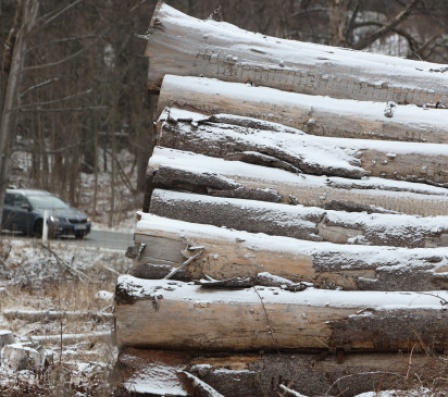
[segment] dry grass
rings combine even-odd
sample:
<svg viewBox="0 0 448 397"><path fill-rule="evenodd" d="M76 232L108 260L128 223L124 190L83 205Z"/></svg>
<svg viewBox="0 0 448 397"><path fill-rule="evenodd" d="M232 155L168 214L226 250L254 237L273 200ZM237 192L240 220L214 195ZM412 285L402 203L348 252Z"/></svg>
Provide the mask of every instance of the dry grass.
<svg viewBox="0 0 448 397"><path fill-rule="evenodd" d="M0 308L4 314L7 310L17 310L37 312L48 311L108 313L112 312L111 294L114 290L117 274L126 272L130 264L121 251L86 249L74 256L63 243L52 242L51 251L44 248L36 241L27 241L0 241ZM87 318L65 318L49 319L44 316L40 321L29 321L17 318L7 320L4 316L0 316L0 329L9 329L24 341L35 341L53 353L53 362L47 370L39 375L26 370L13 373L0 369L0 393L1 397L44 396L64 397L111 396L113 391L109 381L109 375L116 358L116 348L109 337L104 336L111 333L112 323L110 319ZM81 334L85 336L78 339L68 338L72 334Z"/></svg>

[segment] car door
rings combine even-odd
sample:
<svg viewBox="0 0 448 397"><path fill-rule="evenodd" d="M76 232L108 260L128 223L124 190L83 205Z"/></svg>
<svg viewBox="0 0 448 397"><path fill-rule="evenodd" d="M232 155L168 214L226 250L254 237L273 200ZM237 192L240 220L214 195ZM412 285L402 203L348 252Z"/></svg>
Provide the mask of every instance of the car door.
<svg viewBox="0 0 448 397"><path fill-rule="evenodd" d="M7 192L6 191L5 196L3 209L2 216L2 229L11 230L13 230L12 223L13 216L14 212L14 195Z"/></svg>
<svg viewBox="0 0 448 397"><path fill-rule="evenodd" d="M34 217L34 213L32 211L32 207L30 203L24 195L18 194L14 194L14 209L13 222L15 230L19 230L26 234L31 234L33 230Z"/></svg>

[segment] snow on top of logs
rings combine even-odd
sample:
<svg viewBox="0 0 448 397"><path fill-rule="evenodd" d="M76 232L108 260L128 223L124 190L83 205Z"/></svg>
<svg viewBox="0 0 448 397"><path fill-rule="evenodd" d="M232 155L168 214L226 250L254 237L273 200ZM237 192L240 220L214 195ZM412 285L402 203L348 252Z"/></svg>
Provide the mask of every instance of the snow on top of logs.
<svg viewBox="0 0 448 397"><path fill-rule="evenodd" d="M223 113L256 118L292 127L316 135L379 139L441 143L448 143L447 111L420 107L413 105L399 105L395 107L392 119L384 116L386 102L362 101L351 99L337 99L324 96L314 96L291 92L286 92L275 88L261 87L235 82L226 82L210 78L186 76L165 75L161 89L158 108L159 115L166 107L189 106L208 114Z"/></svg>
<svg viewBox="0 0 448 397"><path fill-rule="evenodd" d="M430 309L446 311L445 303L448 299L448 291L409 292L359 291L348 291L308 288L298 293L293 292L274 287L267 288L263 287L250 288L241 290L225 289L221 290L211 289L205 289L191 283L180 282L182 281L140 279L130 275L120 275L117 281L117 288L126 293L129 298L139 299L143 300L153 298L168 300L176 300L189 302L193 301L197 304L211 302L236 303L247 303L251 302L256 305L260 305L260 298L271 304L281 303L301 305L311 307L330 307L367 309L364 315L374 311L409 309Z"/></svg>
<svg viewBox="0 0 448 397"><path fill-rule="evenodd" d="M294 186L298 191L312 186L371 190L373 195L377 190L384 194L389 193L398 197L402 193L407 196L415 194L424 194L427 201L431 200L431 196L442 199L448 198L448 192L446 188L411 182L388 180L383 178L371 177L356 180L339 177L332 177L297 174L274 168L267 174L266 167L244 163L240 161L230 161L191 152L161 147L156 147L148 163L148 175L164 166L168 168L176 167L198 173L213 174L217 176L225 174L230 183L242 178L255 181L274 181ZM235 178L232 182L228 177Z"/></svg>
<svg viewBox="0 0 448 397"><path fill-rule="evenodd" d="M438 186L448 186L448 177L446 173L446 164L448 160L448 145L408 142L384 141L361 139L336 138L308 135L299 130L277 124L251 118L220 114L207 116L199 113L168 107L162 114L158 123L158 142L160 146L203 154L228 160L235 160L286 170L291 172L318 175L338 176L358 179L367 175L416 182L423 182Z"/></svg>
<svg viewBox="0 0 448 397"><path fill-rule="evenodd" d="M369 283L371 287L377 283L379 288L372 289L394 290L397 285L406 286L405 290L438 289L446 276L448 267L448 260L446 256L446 248L406 248L350 245L310 241L282 236L271 236L261 233L252 233L224 228L212 225L199 224L175 220L144 213L139 213L141 219L136 225L135 241L147 244L153 238L160 242L161 238L181 246L204 247L202 254L187 268L195 277L205 273L213 278L220 279L240 276L256 278L259 273L267 272L276 276L287 278L293 282L304 281L321 285L333 284L348 290L361 289ZM149 247L144 254L144 261L155 263L165 258L157 252L154 258L154 249ZM394 279L395 288L382 280L384 274L390 276L394 274L400 275L398 281ZM420 273L418 285L413 281L409 284L409 276ZM436 279L440 279L441 283L437 283Z"/></svg>
<svg viewBox="0 0 448 397"><path fill-rule="evenodd" d="M282 39L249 32L226 23L209 20L200 20L186 15L160 1L154 12L148 32L146 54L150 59L150 67L148 77L149 88L157 90L160 86L164 75L169 74L214 77L229 81L251 82L256 85L276 87L282 90L365 100L392 100L397 102L423 104L427 102L448 102L448 79L444 73L447 69L446 65L435 64L303 42Z"/></svg>
<svg viewBox="0 0 448 397"><path fill-rule="evenodd" d="M340 148L347 149L339 153L340 159L348 163L353 159L351 151L367 149L373 149L390 154L391 159L394 154L405 154L410 155L414 154L437 155L448 155L448 144L438 144L415 142L389 141L316 136L307 134L299 129L292 128L276 123L266 122L258 119L227 114L220 114L206 115L197 112L175 108L165 108L158 120L159 123L170 122L190 124L194 127L208 129L208 138L213 140L213 133L219 134L220 129L226 130L229 135L242 136L254 136L258 140L270 140L279 146L293 150L301 150L303 146L310 146L305 150L309 153L314 148L319 149L323 148L327 150L331 149L336 151ZM312 156L323 160L320 153ZM333 158L330 162L334 165L338 161ZM244 124L239 128L239 123Z"/></svg>
<svg viewBox="0 0 448 397"><path fill-rule="evenodd" d="M342 226L357 231L347 234L355 237L348 240L354 244L364 244L365 238L370 245L373 237L376 245L411 246L415 247L423 246L424 237L448 234L448 216L425 217L403 214L384 214L361 212L353 212L326 210L316 207L305 207L301 205L289 205L253 200L219 197L159 189L155 189L152 196L150 212L157 215L189 222L218 225L211 214L224 214L230 207L232 212L218 217L219 225L241 230L294 237L291 233L291 229L299 233L310 229L315 238L316 229L322 222L326 228ZM250 221L251 231L235 225L244 224L245 217L240 214L245 214ZM268 231L260 229L259 222L266 223L269 227ZM283 235L279 233L279 227L286 229ZM394 244L390 244L390 240L394 240Z"/></svg>

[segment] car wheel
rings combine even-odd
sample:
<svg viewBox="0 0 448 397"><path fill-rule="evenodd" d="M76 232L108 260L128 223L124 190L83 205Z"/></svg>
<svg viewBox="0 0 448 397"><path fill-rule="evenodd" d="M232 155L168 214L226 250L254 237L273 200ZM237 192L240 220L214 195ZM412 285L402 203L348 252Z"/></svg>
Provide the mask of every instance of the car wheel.
<svg viewBox="0 0 448 397"><path fill-rule="evenodd" d="M36 221L34 225L33 234L38 237L42 237L43 224L43 220L41 219L40 219Z"/></svg>
<svg viewBox="0 0 448 397"><path fill-rule="evenodd" d="M84 233L75 233L75 238L78 239L82 239L84 238L86 234Z"/></svg>

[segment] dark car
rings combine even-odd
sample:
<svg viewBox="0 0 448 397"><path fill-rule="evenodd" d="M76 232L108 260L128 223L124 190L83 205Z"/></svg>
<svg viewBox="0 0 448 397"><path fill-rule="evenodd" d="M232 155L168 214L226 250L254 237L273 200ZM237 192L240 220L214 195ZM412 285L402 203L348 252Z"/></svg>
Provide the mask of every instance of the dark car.
<svg viewBox="0 0 448 397"><path fill-rule="evenodd" d="M83 212L72 207L59 198L46 191L29 189L7 189L5 196L1 229L16 232L20 232L29 235L41 236L43 228L44 211L47 211L47 220L49 236L53 237L60 236L73 236L77 238L83 238L91 231L91 222L87 215Z"/></svg>

